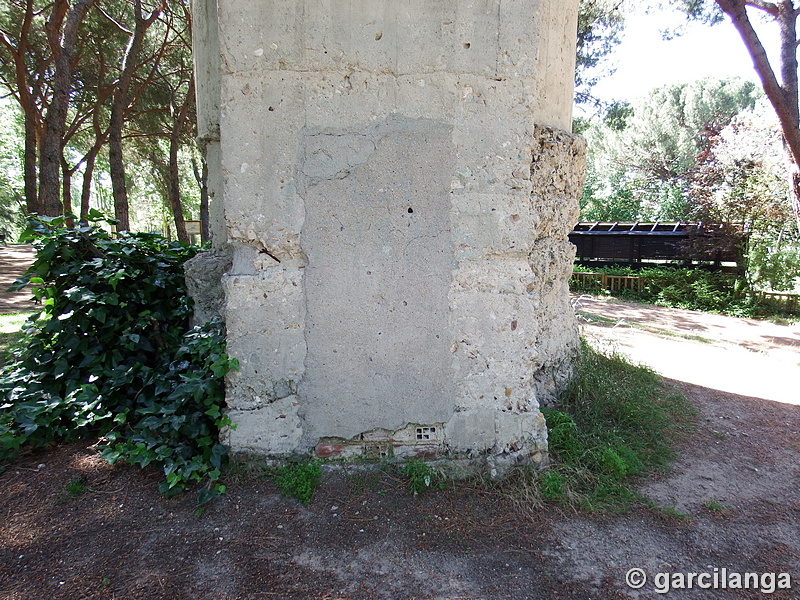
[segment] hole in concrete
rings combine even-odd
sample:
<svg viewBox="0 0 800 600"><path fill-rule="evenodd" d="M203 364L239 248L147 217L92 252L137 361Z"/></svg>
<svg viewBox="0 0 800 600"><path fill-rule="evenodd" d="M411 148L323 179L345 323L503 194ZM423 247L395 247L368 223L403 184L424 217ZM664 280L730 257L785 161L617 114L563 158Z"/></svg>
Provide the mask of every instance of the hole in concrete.
<svg viewBox="0 0 800 600"><path fill-rule="evenodd" d="M465 42L464 44L463 42L463 48L465 49L469 49L471 45L469 42Z"/></svg>
<svg viewBox="0 0 800 600"><path fill-rule="evenodd" d="M421 441L424 440L430 440L436 438L436 427L416 427L416 439Z"/></svg>
<svg viewBox="0 0 800 600"><path fill-rule="evenodd" d="M364 458L377 459L389 458L390 454L388 444L365 444L363 447L363 454Z"/></svg>
<svg viewBox="0 0 800 600"><path fill-rule="evenodd" d="M414 212L413 208L411 207L410 206L407 210L408 213L411 214Z"/></svg>

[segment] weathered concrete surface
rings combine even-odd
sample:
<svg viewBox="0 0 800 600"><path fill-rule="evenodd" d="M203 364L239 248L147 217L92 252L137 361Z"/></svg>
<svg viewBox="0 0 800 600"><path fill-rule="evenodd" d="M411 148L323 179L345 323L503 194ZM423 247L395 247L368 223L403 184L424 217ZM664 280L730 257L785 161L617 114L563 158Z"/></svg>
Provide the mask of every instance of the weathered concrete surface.
<svg viewBox="0 0 800 600"><path fill-rule="evenodd" d="M575 220L583 170L583 143L561 130L570 128L577 0L379 1L237 0L206 0L194 18L218 19L220 62L219 113L204 117L209 137L219 122L221 228L234 260L223 281L229 350L242 369L229 377L228 402L236 428L226 439L237 449L281 454L312 449L327 456L441 454L487 456L498 464L542 458L547 435L539 408L567 370L577 337L565 289L573 251L566 238ZM201 89L214 94L215 83L207 82ZM198 104L213 112L213 101Z"/></svg>
<svg viewBox="0 0 800 600"><path fill-rule="evenodd" d="M346 439L377 426L397 430L425 415L424 423L446 421L452 412L453 392L450 371L448 291L450 275L455 266L450 219L450 179L457 159L451 142L452 128L438 121L404 119L395 117L358 134L311 134L302 141L298 167L299 191L305 202L305 220L302 232L303 246L308 258L304 283L306 294L306 372L299 388L303 402L304 436L309 445L333 431ZM348 399L339 404L330 399Z"/></svg>
<svg viewBox="0 0 800 600"><path fill-rule="evenodd" d="M221 282L223 277L230 269L232 262L230 254L223 249L215 251L207 251L199 253L185 263L184 268L188 292L194 302L194 307L193 323L199 325L210 321L215 318L220 318L224 309L225 295Z"/></svg>

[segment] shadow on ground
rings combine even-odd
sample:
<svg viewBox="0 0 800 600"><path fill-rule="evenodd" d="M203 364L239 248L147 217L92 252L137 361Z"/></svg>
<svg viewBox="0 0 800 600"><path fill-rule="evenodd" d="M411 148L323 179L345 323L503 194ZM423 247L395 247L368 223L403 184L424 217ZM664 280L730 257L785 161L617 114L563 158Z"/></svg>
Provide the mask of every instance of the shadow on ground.
<svg viewBox="0 0 800 600"><path fill-rule="evenodd" d="M463 482L414 497L402 477L387 472L358 470L329 472L308 508L280 495L271 482L240 467L228 476L229 493L197 518L192 494L165 501L156 491L158 477L149 471L104 465L86 444L71 444L25 457L0 476L4 497L0 521L0 599L214 599L441 600L662 598L652 580L660 572L788 572L796 582L800 567L800 506L795 494L800 478L800 407L764 401L674 382L700 410L696 429L681 442L681 458L670 475L653 475L640 483L658 508L640 507L623 514L586 516L550 507L523 506L484 487ZM669 599L761 598L759 589L672 590ZM637 566L651 577L646 587L634 592L625 585L625 574ZM67 485L80 478L87 492L70 496ZM797 593L778 589L769 598L795 599Z"/></svg>

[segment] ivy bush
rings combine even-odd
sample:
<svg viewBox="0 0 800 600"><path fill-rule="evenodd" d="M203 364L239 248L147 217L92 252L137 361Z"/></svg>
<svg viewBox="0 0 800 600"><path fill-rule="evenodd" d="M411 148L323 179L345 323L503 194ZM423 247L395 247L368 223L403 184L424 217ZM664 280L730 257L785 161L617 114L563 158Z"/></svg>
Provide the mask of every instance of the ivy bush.
<svg viewBox="0 0 800 600"><path fill-rule="evenodd" d="M12 286L15 291L30 285L42 311L33 315L25 326L25 341L0 370L0 461L11 461L24 447L39 447L54 441L100 436L102 455L107 461L158 466L166 477L159 489L168 496L181 491L191 482L208 482L201 492L201 503L225 491L217 479L228 448L217 442L219 430L231 423L221 410L224 405L223 376L237 364L225 354L225 338L219 321L188 329L192 309L184 281L183 263L197 253L198 248L167 240L154 233L125 233L115 238L96 225L67 228L65 218L38 217L31 221L22 239L35 245L38 256L25 275ZM103 220L102 214L92 211L92 223Z"/></svg>

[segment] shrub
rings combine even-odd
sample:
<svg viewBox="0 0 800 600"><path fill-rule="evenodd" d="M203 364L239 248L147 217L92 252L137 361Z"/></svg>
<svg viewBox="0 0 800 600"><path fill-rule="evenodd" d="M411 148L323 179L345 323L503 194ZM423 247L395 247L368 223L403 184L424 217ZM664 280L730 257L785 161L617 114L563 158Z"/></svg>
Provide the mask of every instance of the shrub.
<svg viewBox="0 0 800 600"><path fill-rule="evenodd" d="M722 312L738 304L741 294L742 280L730 274L694 269L645 268L638 275L644 279L644 289L641 297L660 305L695 310Z"/></svg>
<svg viewBox="0 0 800 600"><path fill-rule="evenodd" d="M748 268L749 276L755 287L767 290L790 292L795 292L800 281L800 245L785 244L781 245L775 241L752 237L748 249Z"/></svg>
<svg viewBox="0 0 800 600"><path fill-rule="evenodd" d="M113 237L98 227L85 226L68 229L64 218L39 217L31 221L23 239L36 245L37 258L25 275L12 286L15 290L31 284L34 297L42 306L42 312L33 315L25 329L26 342L0 371L0 460L10 460L23 446L38 447L53 441L100 435L104 457L112 463L122 460L143 466L153 464L161 468L167 478L160 488L167 494L177 493L192 481L215 481L227 449L216 441L219 429L230 422L221 411L224 402L223 377L236 364L224 353L224 337L220 323L210 323L187 332L192 303L184 288L183 263L197 252L197 248L169 241L156 234L138 233ZM201 497L204 500L225 489L213 482ZM103 217L95 212L90 216L96 221Z"/></svg>
<svg viewBox="0 0 800 600"><path fill-rule="evenodd" d="M610 275L637 276L643 279L643 287L642 291L630 290L623 290L613 293L622 298L676 308L724 313L735 316L748 317L766 316L775 312L766 306L760 306L756 298L748 292L746 279L728 273L716 272L693 268L657 267L645 267L637 271L630 267L620 266L599 268L595 270ZM593 291L572 281L571 288L575 291L583 292Z"/></svg>

